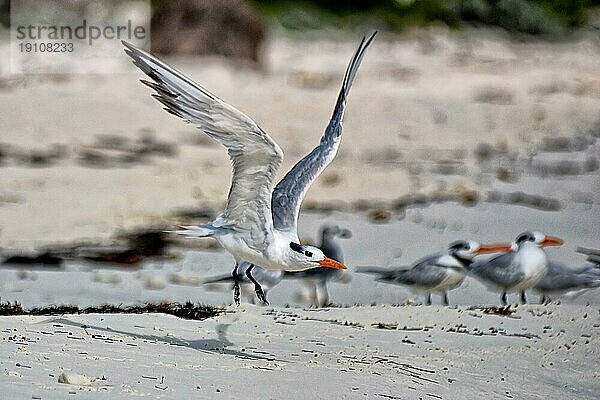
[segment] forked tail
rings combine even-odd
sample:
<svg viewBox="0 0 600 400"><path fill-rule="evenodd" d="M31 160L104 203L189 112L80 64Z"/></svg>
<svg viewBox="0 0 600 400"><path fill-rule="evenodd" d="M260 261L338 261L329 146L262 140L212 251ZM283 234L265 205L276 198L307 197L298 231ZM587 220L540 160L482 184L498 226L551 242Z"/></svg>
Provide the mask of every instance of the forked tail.
<svg viewBox="0 0 600 400"><path fill-rule="evenodd" d="M390 269L375 267L359 267L354 271L358 273L371 274L376 275L376 280L381 281L386 281L395 280L404 275L404 272L408 270L409 267L398 269Z"/></svg>
<svg viewBox="0 0 600 400"><path fill-rule="evenodd" d="M196 226L177 226L182 229L173 231L173 232L181 235L185 235L189 237L209 237L213 236L215 232L215 228L209 224L204 225Z"/></svg>

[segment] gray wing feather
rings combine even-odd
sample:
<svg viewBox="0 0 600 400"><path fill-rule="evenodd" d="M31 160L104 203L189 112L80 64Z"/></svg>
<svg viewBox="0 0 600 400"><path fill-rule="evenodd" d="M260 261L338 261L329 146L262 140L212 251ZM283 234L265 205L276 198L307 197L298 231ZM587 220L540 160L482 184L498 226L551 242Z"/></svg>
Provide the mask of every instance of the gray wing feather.
<svg viewBox="0 0 600 400"><path fill-rule="evenodd" d="M319 145L295 165L276 186L272 195L272 210L274 227L278 230L296 232L298 215L301 203L311 184L333 159L339 146L342 129L342 123L346 101L349 92L365 51L372 41L377 32L367 38L363 37L347 68L332 116Z"/></svg>
<svg viewBox="0 0 600 400"><path fill-rule="evenodd" d="M557 262L549 261L547 273L541 281L536 284L535 289L542 291L562 291L586 288L600 287L600 273L593 271L596 269L586 265L579 268L572 268Z"/></svg>
<svg viewBox="0 0 600 400"><path fill-rule="evenodd" d="M355 270L356 273L360 273L377 275L377 280L386 281L394 280L394 276L398 273L399 269L389 269L377 267L360 267ZM409 269L408 265L405 269Z"/></svg>
<svg viewBox="0 0 600 400"><path fill-rule="evenodd" d="M477 262L472 265L470 269L470 273L484 281L486 281L498 286L507 288L512 286L518 282L523 278L524 274L521 272L516 264L514 251L513 252L505 253L483 262Z"/></svg>
<svg viewBox="0 0 600 400"><path fill-rule="evenodd" d="M447 266L436 262L440 259L440 254L434 254L426 257L409 267L400 267L392 269L387 269L372 267L365 267L357 269L356 272L363 273L373 274L377 275L376 280L382 282L409 285L409 286L432 287L440 283L445 278Z"/></svg>
<svg viewBox="0 0 600 400"><path fill-rule="evenodd" d="M434 287L444 280L446 276L446 267L441 265L431 264L420 264L405 272L397 281L399 283L418 286L422 288Z"/></svg>
<svg viewBox="0 0 600 400"><path fill-rule="evenodd" d="M377 271L373 270L369 271L356 271L360 272L377 274L376 280L382 282L387 283L400 284L410 286L415 286L421 288L433 287L439 284L445 278L446 274L445 267L433 265L421 264L412 268L404 269L397 269L390 271Z"/></svg>
<svg viewBox="0 0 600 400"><path fill-rule="evenodd" d="M421 261L408 270L399 270L393 282L408 285L412 285L424 288L434 287L442 282L446 276L448 266L436 262L440 258L437 256L433 256Z"/></svg>
<svg viewBox="0 0 600 400"><path fill-rule="evenodd" d="M195 125L209 136L218 141L226 147L233 166L233 175L226 208L218 219L220 225L234 225L236 229L249 230L255 243L264 242L265 236L272 228L272 219L270 207L274 176L283 158L283 153L277 144L250 118L189 79L179 72L147 53L124 41L125 52L133 59L133 63L152 80L143 82L157 92L153 96L165 106L165 110Z"/></svg>

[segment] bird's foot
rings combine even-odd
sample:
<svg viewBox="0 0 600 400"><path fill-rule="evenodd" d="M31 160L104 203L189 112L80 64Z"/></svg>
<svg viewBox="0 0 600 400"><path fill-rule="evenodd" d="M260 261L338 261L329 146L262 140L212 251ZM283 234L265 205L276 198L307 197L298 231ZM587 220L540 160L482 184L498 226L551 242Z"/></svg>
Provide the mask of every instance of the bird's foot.
<svg viewBox="0 0 600 400"><path fill-rule="evenodd" d="M239 308L240 304L240 287L238 282L236 281L234 284L234 301L237 307L238 306Z"/></svg>
<svg viewBox="0 0 600 400"><path fill-rule="evenodd" d="M246 275L251 282L255 285L255 292L258 299L266 305L269 305L269 303L266 299L266 296L259 282L254 278L252 274L252 270L254 269L254 265L252 264L246 271Z"/></svg>
<svg viewBox="0 0 600 400"><path fill-rule="evenodd" d="M262 287L258 286L256 286L255 289L256 295L258 299L259 300L265 305L269 305L269 303L266 298L266 296L262 289Z"/></svg>
<svg viewBox="0 0 600 400"><path fill-rule="evenodd" d="M525 292L523 292L525 291L521 292L521 297L520 295L521 303L522 304L527 304L527 300Z"/></svg>
<svg viewBox="0 0 600 400"><path fill-rule="evenodd" d="M444 292L442 298L442 304L445 306L449 306L449 302L448 297L446 292Z"/></svg>

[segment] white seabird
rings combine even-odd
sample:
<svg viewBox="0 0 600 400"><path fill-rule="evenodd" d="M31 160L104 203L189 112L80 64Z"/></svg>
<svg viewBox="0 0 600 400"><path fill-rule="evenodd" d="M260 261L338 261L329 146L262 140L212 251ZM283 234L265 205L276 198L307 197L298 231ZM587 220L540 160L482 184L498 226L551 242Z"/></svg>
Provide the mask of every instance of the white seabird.
<svg viewBox="0 0 600 400"><path fill-rule="evenodd" d="M233 166L233 175L225 209L210 223L199 226L189 226L178 232L193 237L214 237L235 259L233 275L237 276L237 266L245 261L267 269L280 270L302 270L321 266L337 269L347 269L343 264L327 257L317 247L300 244L297 232L297 220L301 203L309 187L336 155L342 132L342 121L347 97L365 51L377 32L368 37L363 37L347 68L332 116L319 145L295 165L273 189L275 175L283 159L282 151L275 141L250 118L180 73L149 54L123 41L126 53L133 59L134 64L152 80L143 82L157 92L154 97L165 106L165 110L193 124L226 147ZM239 284L235 281L234 300L239 305ZM259 284L256 289L259 300L267 301Z"/></svg>
<svg viewBox="0 0 600 400"><path fill-rule="evenodd" d="M501 298L502 304L507 305L507 292L521 292L521 303L526 304L525 291L532 288L542 280L547 272L548 258L542 247L563 245L563 241L558 238L546 235L540 232L522 232L515 240L510 251L481 262L476 262L469 267L470 273L492 289L498 290L502 292Z"/></svg>
<svg viewBox="0 0 600 400"><path fill-rule="evenodd" d="M468 266L476 255L510 251L511 244L499 244L483 245L473 241L460 240L450 244L445 252L438 253L424 257L411 266L392 269L387 269L368 267L359 268L356 272L373 274L377 275L376 281L387 283L405 285L415 291L427 293L426 304L431 306L431 292L442 294L443 305L449 305L447 292L461 285L467 274Z"/></svg>
<svg viewBox="0 0 600 400"><path fill-rule="evenodd" d="M589 290L600 287L600 270L593 264L588 264L575 268L566 265L549 259L547 266L547 273L532 289L541 294L540 303L544 304L550 300L550 297L566 295L569 296L575 296Z"/></svg>
<svg viewBox="0 0 600 400"><path fill-rule="evenodd" d="M219 284L233 284L236 280L242 284L253 284L255 291L258 284L262 288L265 298L269 291L284 279L301 279L309 289L311 305L322 306L329 304L329 297L327 289L327 282L332 280L343 281L349 281L349 273L345 270L322 267L313 268L302 271L267 270L259 266L254 266L251 274L247 274L252 264L244 262L237 267L237 276L235 277L230 274L206 278L202 283L210 285ZM321 230L321 242L318 246L323 252L325 256L342 263L344 262L341 248L335 239L338 237L343 238L351 238L351 232L334 225L322 225Z"/></svg>

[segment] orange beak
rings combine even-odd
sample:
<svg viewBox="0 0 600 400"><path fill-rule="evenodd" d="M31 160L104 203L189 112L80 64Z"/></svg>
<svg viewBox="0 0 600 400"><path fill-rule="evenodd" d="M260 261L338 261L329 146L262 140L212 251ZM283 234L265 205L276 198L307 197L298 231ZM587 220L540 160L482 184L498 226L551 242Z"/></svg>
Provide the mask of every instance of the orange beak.
<svg viewBox="0 0 600 400"><path fill-rule="evenodd" d="M327 257L322 260L317 262L323 267L326 267L336 269L347 269L347 267L343 264L333 259Z"/></svg>
<svg viewBox="0 0 600 400"><path fill-rule="evenodd" d="M541 245L544 246L559 246L563 244L565 242L559 238L550 236L546 236L544 240L542 241Z"/></svg>
<svg viewBox="0 0 600 400"><path fill-rule="evenodd" d="M480 246L476 252L478 254L485 254L501 252L508 252L512 250L512 245L509 243L497 243L499 244L495 244L481 245Z"/></svg>

